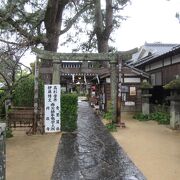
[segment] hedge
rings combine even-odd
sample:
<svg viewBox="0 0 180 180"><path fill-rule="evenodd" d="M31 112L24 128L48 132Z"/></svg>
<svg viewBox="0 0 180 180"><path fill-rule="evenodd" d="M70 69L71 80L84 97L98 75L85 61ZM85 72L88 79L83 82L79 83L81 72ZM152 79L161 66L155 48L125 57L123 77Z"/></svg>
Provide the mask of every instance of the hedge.
<svg viewBox="0 0 180 180"><path fill-rule="evenodd" d="M77 129L77 116L78 100L78 96L74 94L62 94L61 97L61 129L62 131L71 132Z"/></svg>

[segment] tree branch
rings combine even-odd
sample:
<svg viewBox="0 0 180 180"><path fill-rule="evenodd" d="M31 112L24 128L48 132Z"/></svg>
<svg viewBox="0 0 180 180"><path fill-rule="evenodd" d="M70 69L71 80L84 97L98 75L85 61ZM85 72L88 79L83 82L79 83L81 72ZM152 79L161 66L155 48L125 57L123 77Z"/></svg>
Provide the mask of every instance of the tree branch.
<svg viewBox="0 0 180 180"><path fill-rule="evenodd" d="M88 4L86 4L81 10L77 12L75 16L70 20L65 28L59 32L59 35L61 35L67 32L72 26L76 21L88 8Z"/></svg>
<svg viewBox="0 0 180 180"><path fill-rule="evenodd" d="M18 46L23 47L27 45L27 43L18 43L10 41L5 41L7 40L0 39L1 42L8 44L10 44Z"/></svg>

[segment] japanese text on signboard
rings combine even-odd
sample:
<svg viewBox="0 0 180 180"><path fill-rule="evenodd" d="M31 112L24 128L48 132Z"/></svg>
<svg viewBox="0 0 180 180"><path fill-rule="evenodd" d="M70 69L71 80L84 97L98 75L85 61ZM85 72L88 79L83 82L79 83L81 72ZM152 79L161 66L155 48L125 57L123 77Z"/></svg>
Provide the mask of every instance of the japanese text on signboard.
<svg viewBox="0 0 180 180"><path fill-rule="evenodd" d="M60 130L60 85L45 85L45 132L59 132Z"/></svg>

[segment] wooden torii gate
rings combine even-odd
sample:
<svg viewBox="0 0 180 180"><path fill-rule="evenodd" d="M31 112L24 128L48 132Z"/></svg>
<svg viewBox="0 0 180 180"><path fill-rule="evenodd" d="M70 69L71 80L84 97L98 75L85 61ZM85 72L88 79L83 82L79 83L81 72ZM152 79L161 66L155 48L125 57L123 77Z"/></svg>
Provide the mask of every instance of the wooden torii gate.
<svg viewBox="0 0 180 180"><path fill-rule="evenodd" d="M48 51L43 50L36 48L32 48L32 53L33 51L36 55L35 70L35 84L34 107L35 121L33 127L33 131L36 132L37 128L37 122L38 116L37 118L38 112L38 78L39 74L38 63L40 59L47 60L51 60L53 63L53 71L52 84L59 84L60 82L60 67L59 65L61 61L109 61L110 65L110 78L111 96L112 116L112 121L119 124L121 121L120 109L121 95L121 66L122 68L121 62L123 54L117 53L59 53ZM118 67L117 69L117 65L119 65Z"/></svg>

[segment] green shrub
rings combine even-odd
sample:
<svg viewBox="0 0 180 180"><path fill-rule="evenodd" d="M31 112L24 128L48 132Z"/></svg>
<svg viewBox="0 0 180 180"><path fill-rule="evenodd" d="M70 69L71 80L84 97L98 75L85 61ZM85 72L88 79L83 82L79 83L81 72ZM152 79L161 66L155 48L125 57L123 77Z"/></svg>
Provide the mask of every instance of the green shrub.
<svg viewBox="0 0 180 180"><path fill-rule="evenodd" d="M112 111L110 111L106 112L103 116L103 118L111 122L112 120Z"/></svg>
<svg viewBox="0 0 180 180"><path fill-rule="evenodd" d="M113 111L112 106L109 105L109 109L103 116L103 118L109 121L109 123L105 125L107 129L111 132L113 132L117 131L116 124L115 125L112 121L113 115Z"/></svg>
<svg viewBox="0 0 180 180"><path fill-rule="evenodd" d="M160 124L169 124L170 122L170 114L169 114L166 106L164 105L158 105L154 107L154 112L149 115L149 118L156 121Z"/></svg>
<svg viewBox="0 0 180 180"><path fill-rule="evenodd" d="M159 110L154 112L155 113L150 113L149 115L140 113L134 115L133 117L134 119L138 119L139 121L143 121L154 120L158 122L160 124L169 124L170 122L170 117L169 113L168 113L165 111L160 111L160 108Z"/></svg>
<svg viewBox="0 0 180 180"><path fill-rule="evenodd" d="M6 138L10 138L13 137L12 130L12 129L7 127L6 130Z"/></svg>
<svg viewBox="0 0 180 180"><path fill-rule="evenodd" d="M116 132L117 131L116 124L110 123L109 123L105 125L107 129L111 132Z"/></svg>
<svg viewBox="0 0 180 180"><path fill-rule="evenodd" d="M34 103L34 75L33 77L32 75L27 78L21 80L16 87L13 94L13 102L14 106L21 106L32 107ZM44 85L42 81L43 80L39 80L39 99L43 98L44 90Z"/></svg>
<svg viewBox="0 0 180 180"><path fill-rule="evenodd" d="M109 100L108 105L108 106L107 110L108 108L107 112L104 113L103 118L109 121L110 122L112 122L113 116L113 109L112 104Z"/></svg>
<svg viewBox="0 0 180 180"><path fill-rule="evenodd" d="M149 119L157 121L159 124L169 124L170 122L170 115L168 113L164 112L157 112L149 114Z"/></svg>
<svg viewBox="0 0 180 180"><path fill-rule="evenodd" d="M138 119L140 121L148 121L149 120L149 116L146 114L140 113L138 113L133 116L134 119Z"/></svg>
<svg viewBox="0 0 180 180"><path fill-rule="evenodd" d="M78 96L74 94L62 94L61 99L61 130L64 131L71 132L77 129L77 114L78 102L77 104L78 100Z"/></svg>
<svg viewBox="0 0 180 180"><path fill-rule="evenodd" d="M140 87L143 89L148 89L152 88L152 85L148 82L142 82Z"/></svg>
<svg viewBox="0 0 180 180"><path fill-rule="evenodd" d="M171 81L167 84L164 86L163 85L164 89L180 89L180 78L176 78L178 79L175 79Z"/></svg>

